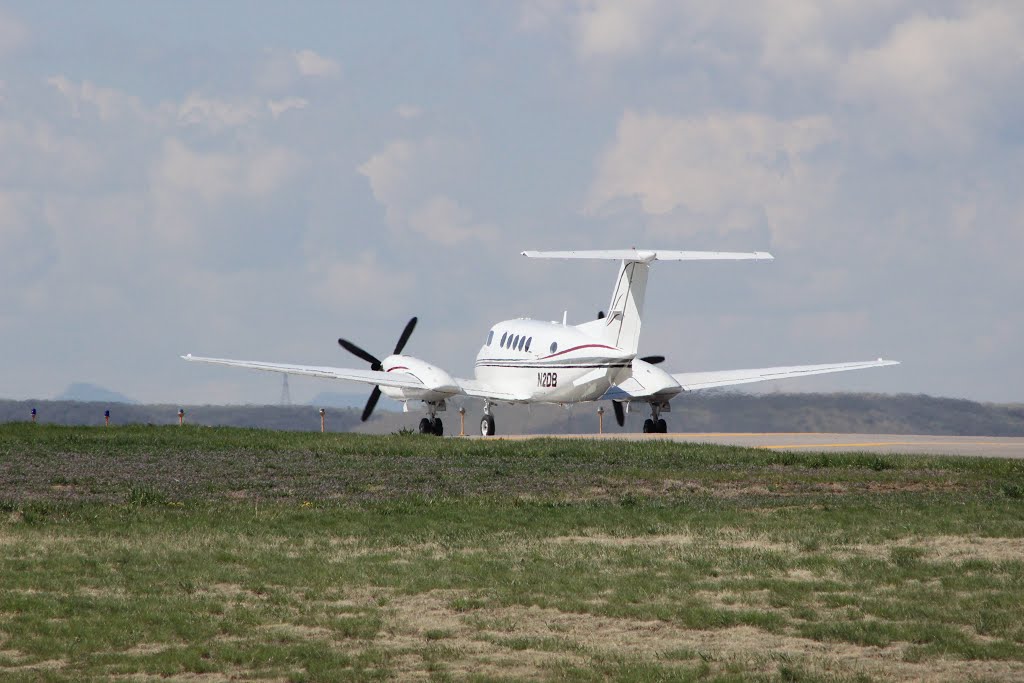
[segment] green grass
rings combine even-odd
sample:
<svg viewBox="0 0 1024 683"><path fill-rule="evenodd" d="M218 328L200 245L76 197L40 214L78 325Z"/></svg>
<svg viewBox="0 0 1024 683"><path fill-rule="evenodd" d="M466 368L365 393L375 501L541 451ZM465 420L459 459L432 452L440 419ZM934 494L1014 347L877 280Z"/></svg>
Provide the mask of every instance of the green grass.
<svg viewBox="0 0 1024 683"><path fill-rule="evenodd" d="M208 675L251 679L364 680L377 678L631 680L998 680L1024 677L1024 464L1014 460L774 452L690 444L542 440L502 442L410 436L378 437L179 427L75 428L5 424L0 430L0 679L61 680Z"/></svg>

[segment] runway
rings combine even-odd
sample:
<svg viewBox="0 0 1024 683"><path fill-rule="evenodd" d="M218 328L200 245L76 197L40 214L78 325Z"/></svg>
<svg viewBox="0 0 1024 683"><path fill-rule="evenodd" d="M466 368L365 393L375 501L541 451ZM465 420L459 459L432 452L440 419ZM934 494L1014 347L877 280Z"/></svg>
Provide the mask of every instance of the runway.
<svg viewBox="0 0 1024 683"><path fill-rule="evenodd" d="M608 434L550 435L556 438L655 440L731 445L772 450L843 452L865 452L923 454L1024 459L1024 437L1005 437L849 434L823 433L686 433L650 434L606 433ZM515 436L499 436L493 438L518 439L539 438L543 435Z"/></svg>

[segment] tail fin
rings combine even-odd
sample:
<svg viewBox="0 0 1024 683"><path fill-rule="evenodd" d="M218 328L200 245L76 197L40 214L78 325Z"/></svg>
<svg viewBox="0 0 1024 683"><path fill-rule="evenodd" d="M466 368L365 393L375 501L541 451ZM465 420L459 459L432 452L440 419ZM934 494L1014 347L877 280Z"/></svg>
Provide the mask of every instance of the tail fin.
<svg viewBox="0 0 1024 683"><path fill-rule="evenodd" d="M647 282L651 262L658 260L677 260L682 261L705 260L773 260L772 256L765 252L752 252L748 253L648 250L626 250L584 251L523 251L523 255L534 258L621 260L621 265L606 317L580 326L606 340L624 351L636 353L638 348Z"/></svg>
<svg viewBox="0 0 1024 683"><path fill-rule="evenodd" d="M623 260L621 264L604 323L605 329L602 336L624 351L636 353L638 349L646 289L650 266L648 262Z"/></svg>

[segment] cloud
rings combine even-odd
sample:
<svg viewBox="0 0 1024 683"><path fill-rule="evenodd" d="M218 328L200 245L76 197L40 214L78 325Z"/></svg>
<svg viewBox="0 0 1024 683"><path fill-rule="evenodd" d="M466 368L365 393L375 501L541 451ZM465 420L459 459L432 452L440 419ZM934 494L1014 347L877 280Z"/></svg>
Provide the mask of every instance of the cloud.
<svg viewBox="0 0 1024 683"><path fill-rule="evenodd" d="M243 154L209 153L195 151L176 139L170 138L164 141L162 153L155 165L152 176L154 185L196 196L208 202L216 202L230 196L254 197L274 192L296 172L299 161L297 155L283 147L273 147Z"/></svg>
<svg viewBox="0 0 1024 683"><path fill-rule="evenodd" d="M626 111L619 123L615 139L601 156L585 209L589 214L610 211L617 200L637 200L643 213L660 216L681 208L717 222L729 210L751 210L765 215L776 237L784 237L805 210L805 203L819 202L831 192L830 176L810 160L816 150L836 136L831 123L826 117L808 117L791 120L779 120L759 114L723 112L699 117L675 117ZM698 222L706 228L708 220Z"/></svg>
<svg viewBox="0 0 1024 683"><path fill-rule="evenodd" d="M389 226L400 231L409 230L431 240L450 245L468 240L491 240L496 234L496 228L476 222L472 217L472 212L448 196L447 192L458 174L454 169L464 162L465 151L460 142L429 138L421 141L395 140L358 167L358 171L368 179L374 196L385 209Z"/></svg>
<svg viewBox="0 0 1024 683"><path fill-rule="evenodd" d="M900 129L913 131L924 128L930 136L936 132L967 135L972 117L1005 100L1004 92L1018 98L1024 83L1024 9L1020 5L969 5L960 16L937 16L917 14L893 26L883 40L874 46L852 51L838 73L840 96L849 101L879 109L895 118Z"/></svg>
<svg viewBox="0 0 1024 683"><path fill-rule="evenodd" d="M316 284L313 288L318 304L325 312L340 315L350 315L353 310L365 306L368 300L372 300L375 314L395 312L416 286L416 278L412 272L394 269L379 263L374 251L365 251L357 255L340 258L334 255L315 258L308 265L309 276Z"/></svg>
<svg viewBox="0 0 1024 683"><path fill-rule="evenodd" d="M288 111L305 109L308 105L308 101L302 98L294 97L288 97L278 100L267 100L267 107L270 111L273 118L276 119Z"/></svg>
<svg viewBox="0 0 1024 683"><path fill-rule="evenodd" d="M111 122L130 117L142 118L150 115L138 98L115 89L97 86L89 81L75 83L62 75L49 77L46 81L71 103L73 116L77 118L94 112L102 122Z"/></svg>
<svg viewBox="0 0 1024 683"><path fill-rule="evenodd" d="M293 51L270 51L267 59L259 68L256 81L263 89L278 90L291 87L304 80L324 80L336 78L341 74L341 65L336 61L308 49Z"/></svg>
<svg viewBox="0 0 1024 683"><path fill-rule="evenodd" d="M497 238L497 229L493 226L475 223L471 212L447 196L435 196L410 212L407 219L409 227L428 238L446 245L454 245L467 240L490 240Z"/></svg>
<svg viewBox="0 0 1024 683"><path fill-rule="evenodd" d="M293 55L300 74L304 76L315 77L331 77L339 75L341 70L340 64L329 58L320 55L308 49L296 51Z"/></svg>
<svg viewBox="0 0 1024 683"><path fill-rule="evenodd" d="M14 187L42 187L52 190L89 186L106 165L104 155L92 140L83 139L79 136L63 134L46 122L35 122L7 121L0 119L0 181Z"/></svg>
<svg viewBox="0 0 1024 683"><path fill-rule="evenodd" d="M221 99L209 97L196 93L190 93L177 109L177 122L186 125L202 125L213 130L219 130L243 126L257 119L263 112L263 106L254 99L243 101L231 102Z"/></svg>

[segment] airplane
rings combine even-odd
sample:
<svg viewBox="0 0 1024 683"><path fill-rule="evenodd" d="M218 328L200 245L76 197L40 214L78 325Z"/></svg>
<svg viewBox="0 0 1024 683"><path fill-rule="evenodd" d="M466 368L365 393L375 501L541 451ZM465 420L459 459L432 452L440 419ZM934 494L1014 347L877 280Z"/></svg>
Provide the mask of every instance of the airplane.
<svg viewBox="0 0 1024 683"><path fill-rule="evenodd" d="M345 339L337 339L340 346L369 364L369 369L341 368L202 357L186 354L183 360L289 374L358 382L374 386L361 416L362 422L370 418L381 394L402 402L406 413L410 402L422 402L428 415L419 422L419 433L443 436L443 424L437 413L446 411L448 401L457 396L484 400L479 433L485 437L496 435L495 406L499 404L570 404L611 400L618 426L624 426L626 410L645 409L651 411L643 426L643 433L668 433L667 423L661 414L671 412L671 401L687 392L757 382L894 365L899 361L883 360L701 372L669 373L657 367L663 356L637 357L649 271L655 261L770 261L775 258L767 252L732 252L678 251L634 248L622 250L522 251L527 258L612 260L621 262L607 313L600 312L597 319L577 325L568 324L566 314L560 323L523 318L501 321L491 327L475 359L475 378L458 378L423 359L402 353L418 321L414 316L405 326L392 353L381 359Z"/></svg>

